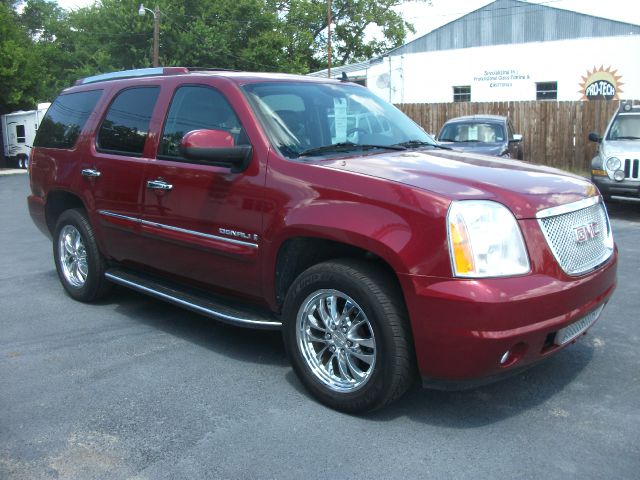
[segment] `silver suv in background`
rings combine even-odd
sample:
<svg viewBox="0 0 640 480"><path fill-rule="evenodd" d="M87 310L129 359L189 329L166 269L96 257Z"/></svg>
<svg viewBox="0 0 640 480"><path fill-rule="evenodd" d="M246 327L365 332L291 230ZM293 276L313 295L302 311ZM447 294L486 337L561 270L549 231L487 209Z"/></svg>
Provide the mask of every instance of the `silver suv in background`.
<svg viewBox="0 0 640 480"><path fill-rule="evenodd" d="M622 102L619 111L614 114L602 138L595 132L590 133L588 137L590 141L599 143L597 154L592 160L592 180L598 187L603 197L610 200L612 196L632 198L640 198L640 105L633 105L629 102Z"/></svg>

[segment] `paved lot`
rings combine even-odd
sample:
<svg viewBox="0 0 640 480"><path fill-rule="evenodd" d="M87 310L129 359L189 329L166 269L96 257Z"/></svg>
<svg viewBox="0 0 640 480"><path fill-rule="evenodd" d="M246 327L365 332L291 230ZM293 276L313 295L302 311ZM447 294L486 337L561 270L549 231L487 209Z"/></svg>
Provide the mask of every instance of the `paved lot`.
<svg viewBox="0 0 640 480"><path fill-rule="evenodd" d="M33 227L24 204L28 189L26 175L0 176L0 365L0 479L45 479L304 478L436 478L525 478L638 479L640 468L640 351L640 204L616 205L610 209L621 258L618 290L591 334L543 364L514 378L472 391L449 393L414 390L388 409L363 417L347 416L322 407L307 396L288 365L279 335L229 327L120 288L98 305L77 304L64 294L53 267L50 242Z"/></svg>

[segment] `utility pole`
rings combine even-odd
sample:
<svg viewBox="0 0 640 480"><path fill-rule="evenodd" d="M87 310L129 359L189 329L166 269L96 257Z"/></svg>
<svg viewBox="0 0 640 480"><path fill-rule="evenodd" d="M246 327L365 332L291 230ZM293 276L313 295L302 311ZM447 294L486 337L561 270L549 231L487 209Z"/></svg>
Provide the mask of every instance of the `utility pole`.
<svg viewBox="0 0 640 480"><path fill-rule="evenodd" d="M153 67L159 67L159 39L160 17L160 11L159 6L156 5L154 9L154 23L153 46L153 53L152 57Z"/></svg>
<svg viewBox="0 0 640 480"><path fill-rule="evenodd" d="M144 4L140 4L138 11L138 16L144 16L146 11L150 12L154 18L153 47L152 48L152 63L153 67L159 67L159 40L160 18L160 11L159 6L155 6L154 11L144 6Z"/></svg>
<svg viewBox="0 0 640 480"><path fill-rule="evenodd" d="M328 78L331 78L331 28L332 16L331 12L332 8L332 0L328 0L327 23L328 21L328 35L327 39L328 41L327 45L328 55Z"/></svg>

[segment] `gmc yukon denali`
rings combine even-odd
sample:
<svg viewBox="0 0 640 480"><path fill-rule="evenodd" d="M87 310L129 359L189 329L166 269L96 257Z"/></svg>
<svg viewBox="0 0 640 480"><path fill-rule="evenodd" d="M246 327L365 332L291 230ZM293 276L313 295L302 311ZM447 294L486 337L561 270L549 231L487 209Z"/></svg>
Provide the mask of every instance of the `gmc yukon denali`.
<svg viewBox="0 0 640 480"><path fill-rule="evenodd" d="M363 87L347 82L288 75L194 70L178 66L118 72L81 79L58 95L38 130L30 166L29 212L38 228L52 239L55 266L64 289L73 298L87 303L105 295L115 283L237 326L281 330L294 371L312 395L327 406L351 413L377 409L400 397L418 377L429 388L459 388L491 381L517 372L571 344L597 320L616 285L616 249L602 197L589 180L556 170L517 161L453 151L440 145L402 113Z"/></svg>

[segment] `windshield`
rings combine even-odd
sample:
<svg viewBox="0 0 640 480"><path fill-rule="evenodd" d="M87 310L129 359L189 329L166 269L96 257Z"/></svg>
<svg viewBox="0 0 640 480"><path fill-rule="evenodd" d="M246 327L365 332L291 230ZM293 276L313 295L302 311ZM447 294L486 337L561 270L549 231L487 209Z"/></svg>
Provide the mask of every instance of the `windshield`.
<svg viewBox="0 0 640 480"><path fill-rule="evenodd" d="M640 139L640 115L618 115L611 126L607 135L607 140L631 140Z"/></svg>
<svg viewBox="0 0 640 480"><path fill-rule="evenodd" d="M252 83L242 87L272 142L282 154L290 158L312 155L325 155L357 150L377 148L401 149L405 147L434 146L436 142L410 119L397 109L380 99L365 88L350 84L286 83Z"/></svg>
<svg viewBox="0 0 640 480"><path fill-rule="evenodd" d="M481 122L456 122L445 125L439 135L438 140L442 142L469 142L490 143L505 142L505 132L503 126L495 123Z"/></svg>

